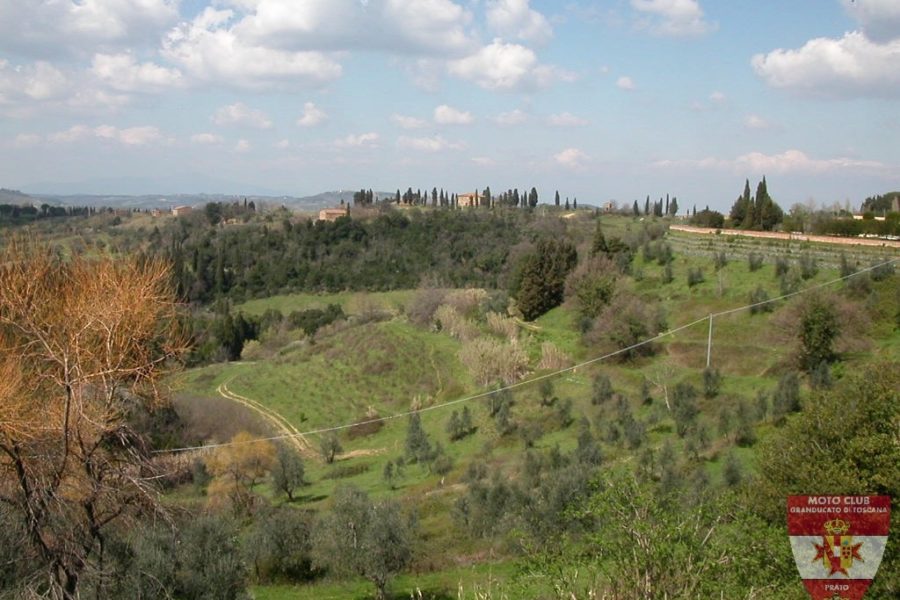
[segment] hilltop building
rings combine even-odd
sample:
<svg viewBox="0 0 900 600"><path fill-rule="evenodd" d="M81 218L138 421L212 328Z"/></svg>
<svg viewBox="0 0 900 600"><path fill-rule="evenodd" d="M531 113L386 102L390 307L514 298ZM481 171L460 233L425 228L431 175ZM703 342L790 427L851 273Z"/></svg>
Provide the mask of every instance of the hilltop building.
<svg viewBox="0 0 900 600"><path fill-rule="evenodd" d="M349 207L342 208L326 208L319 211L318 220L321 221L328 221L332 222L343 216L349 216Z"/></svg>

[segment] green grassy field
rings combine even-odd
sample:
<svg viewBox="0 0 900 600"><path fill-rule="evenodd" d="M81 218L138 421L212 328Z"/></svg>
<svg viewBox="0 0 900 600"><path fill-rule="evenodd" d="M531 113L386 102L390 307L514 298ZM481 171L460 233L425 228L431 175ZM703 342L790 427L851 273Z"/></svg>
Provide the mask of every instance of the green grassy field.
<svg viewBox="0 0 900 600"><path fill-rule="evenodd" d="M339 304L347 313L358 313L373 309L395 313L401 310L409 301L415 290L397 290L386 292L347 292L327 294L318 294L302 293L283 295L278 295L266 298L252 300L236 305L234 310L253 315L260 315L268 309L275 309L286 315L293 311L298 311L316 308L323 309L329 304Z"/></svg>

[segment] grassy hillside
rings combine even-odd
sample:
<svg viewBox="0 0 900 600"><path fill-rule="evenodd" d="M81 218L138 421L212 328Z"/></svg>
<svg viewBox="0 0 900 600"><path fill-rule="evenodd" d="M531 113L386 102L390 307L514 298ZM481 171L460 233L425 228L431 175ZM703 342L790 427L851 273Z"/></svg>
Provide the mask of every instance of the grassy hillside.
<svg viewBox="0 0 900 600"><path fill-rule="evenodd" d="M579 329L581 320L576 304L570 301L519 329L518 342L528 356L528 375L512 390L514 431L504 434L487 410L488 399L468 401L477 431L459 441L450 441L446 429L451 412L464 404L440 405L483 390L459 358L465 342L434 328L414 325L406 316L418 293L412 290L372 294L288 295L248 302L235 308L257 315L272 307L285 312L338 303L352 316L346 324L318 333L314 339L289 344L268 360L207 366L184 373L179 382L185 395L213 396L224 382L232 392L255 400L284 417L301 431L347 425L375 415L391 419L366 431L339 429L343 453L333 465L311 456L306 458L307 485L296 504L303 507L324 507L337 485L352 484L377 497L397 498L417 513L422 538L411 570L423 574L403 576L396 587L411 592L416 586L453 595L456 582L469 580L469 571L448 565L483 562L488 556L510 557L516 554L508 542L474 538L461 531L454 516L456 504L470 486L469 468L477 463L514 481L522 479L528 453L573 452L585 425L598 441L606 465L636 468L643 454L657 455L666 446L682 458L693 454L712 487L725 487L725 462L736 459L745 476L755 469L756 443L736 445L733 426L723 425L744 407L758 405L760 393L769 398L753 424L757 439L764 439L774 431L771 396L782 374L795 370L796 338L788 329L797 300L779 301L771 313L752 314L746 310L717 317L713 320L711 366L722 374L721 389L711 398L703 395L709 325L706 320L657 341L655 354L630 361L602 360L550 377L555 403L541 403L541 382L527 383L554 370L538 368L542 343L551 342L573 363L590 361L604 354L604 349L586 342ZM730 240L703 245L680 234L666 238L677 249L668 284L664 266L639 252L633 261L631 277L620 280L621 287L663 310L668 330L750 303L750 293L761 287L773 299L786 291L775 274L774 256L783 256L797 274L799 253L791 248L766 247L770 259L758 270L749 269L747 248ZM897 277L869 283L869 292L845 291L846 283L824 286L867 315L861 331L850 331L841 362L831 370L835 379L876 355L883 360L900 360ZM391 418L415 407L434 408L421 413L422 424L433 445L441 444L450 466L440 474L427 465L408 464L389 486L382 475L386 465L404 454L407 418ZM698 451L694 437L676 435L677 424L666 402L678 384L692 384L697 391L698 425L709 439ZM365 597L366 588L352 582L320 584L303 588L263 587L256 589L257 598L305 597ZM840 248L816 248L817 273L804 280L796 276L800 290L825 284L839 277ZM591 401L593 381L600 374L608 376L619 399L599 406ZM624 441L623 411L640 424L644 435L634 444ZM481 312L467 317L478 337L495 340ZM628 218L612 220L609 235L625 236L640 225ZM690 287L687 272L702 269L704 282ZM385 320L366 320L374 308L390 314ZM865 267L879 255L861 255L853 260ZM725 264L716 265L715 254L726 252ZM808 381L802 379L802 395L809 394ZM562 414L565 403L571 402L568 419ZM477 575L484 581L484 569L478 566ZM264 485L260 492L275 497ZM645 387L651 398L641 397Z"/></svg>

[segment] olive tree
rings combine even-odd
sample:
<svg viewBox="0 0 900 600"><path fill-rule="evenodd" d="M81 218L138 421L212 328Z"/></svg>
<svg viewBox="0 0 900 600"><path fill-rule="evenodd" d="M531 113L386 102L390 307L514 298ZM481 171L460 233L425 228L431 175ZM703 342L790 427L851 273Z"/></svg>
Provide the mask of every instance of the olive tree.
<svg viewBox="0 0 900 600"><path fill-rule="evenodd" d="M374 504L365 492L352 487L340 487L335 491L334 505L331 511L321 516L314 529L313 542L313 560L315 566L327 568L338 574L360 576L374 583L376 600L385 600L387 587L391 577L405 567L412 558L413 529L410 522L402 514L397 504L389 501Z"/></svg>

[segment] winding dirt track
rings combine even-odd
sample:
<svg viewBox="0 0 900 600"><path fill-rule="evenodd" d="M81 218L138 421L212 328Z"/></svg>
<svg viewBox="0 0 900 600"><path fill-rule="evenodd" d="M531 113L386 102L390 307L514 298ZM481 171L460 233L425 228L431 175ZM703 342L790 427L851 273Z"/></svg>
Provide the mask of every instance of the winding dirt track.
<svg viewBox="0 0 900 600"><path fill-rule="evenodd" d="M278 413L255 400L245 397L228 390L227 385L223 383L217 389L218 394L225 398L243 405L258 413L273 426L279 435L284 435L287 443L292 444L299 453L304 456L317 457L317 453L313 449L308 439L286 419Z"/></svg>

